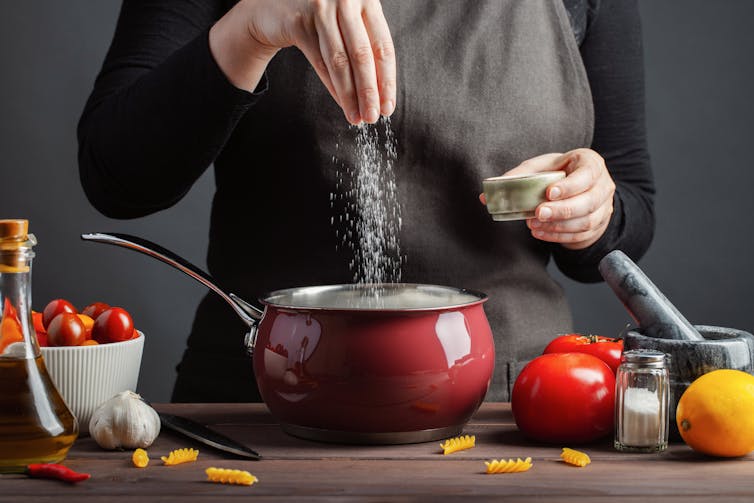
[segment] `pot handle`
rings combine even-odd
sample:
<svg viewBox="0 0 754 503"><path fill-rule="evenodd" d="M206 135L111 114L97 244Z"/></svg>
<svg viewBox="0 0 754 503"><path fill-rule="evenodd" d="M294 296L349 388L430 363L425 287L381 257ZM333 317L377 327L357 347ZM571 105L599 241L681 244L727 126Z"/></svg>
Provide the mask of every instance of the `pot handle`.
<svg viewBox="0 0 754 503"><path fill-rule="evenodd" d="M263 311L232 293L228 294L216 285L215 281L210 275L176 254L148 240L127 234L117 233L87 233L80 236L82 240L115 245L137 251L161 261L181 271L204 285L217 294L230 305L239 317L249 328L244 341L248 351L252 353L256 340L257 323L262 317Z"/></svg>

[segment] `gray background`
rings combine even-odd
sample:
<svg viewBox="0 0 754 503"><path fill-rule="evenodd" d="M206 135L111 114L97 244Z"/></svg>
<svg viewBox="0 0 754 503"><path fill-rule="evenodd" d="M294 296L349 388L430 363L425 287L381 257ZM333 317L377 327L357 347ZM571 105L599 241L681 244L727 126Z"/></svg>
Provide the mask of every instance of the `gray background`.
<svg viewBox="0 0 754 503"><path fill-rule="evenodd" d="M130 232L158 242L203 267L208 233L208 218L213 182L210 170L178 205L159 214L132 221L114 221L97 214L87 203L78 182L75 126L110 41L120 4L117 0L27 0L20 2L0 0L0 214L0 218L28 218L39 241L34 268L34 306L38 311L51 299L64 296L80 307L96 299L128 308L147 337L138 390L152 401L167 401L193 312L205 289L177 271L133 252L79 241L79 233L95 231ZM640 266L691 322L754 330L754 309L750 283L754 276L751 261L754 167L752 160L754 101L754 29L754 2L747 0L641 0L645 45L649 142L657 184L657 234ZM606 285L579 285L555 273L569 294L579 331L617 335L632 320Z"/></svg>

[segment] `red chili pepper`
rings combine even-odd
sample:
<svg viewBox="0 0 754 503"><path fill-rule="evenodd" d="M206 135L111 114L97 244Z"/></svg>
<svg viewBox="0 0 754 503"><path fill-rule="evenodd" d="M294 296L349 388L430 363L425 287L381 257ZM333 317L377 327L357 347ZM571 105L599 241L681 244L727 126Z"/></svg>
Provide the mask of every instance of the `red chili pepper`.
<svg viewBox="0 0 754 503"><path fill-rule="evenodd" d="M39 478L47 478L60 480L71 483L79 482L90 478L91 474L76 472L65 466L58 464L31 464L27 466L27 474L32 477Z"/></svg>

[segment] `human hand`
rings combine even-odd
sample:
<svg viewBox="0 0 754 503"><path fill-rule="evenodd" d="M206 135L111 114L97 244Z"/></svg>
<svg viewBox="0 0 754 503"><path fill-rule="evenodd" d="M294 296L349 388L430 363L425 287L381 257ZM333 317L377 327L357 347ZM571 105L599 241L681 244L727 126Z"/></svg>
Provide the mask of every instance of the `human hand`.
<svg viewBox="0 0 754 503"><path fill-rule="evenodd" d="M566 172L565 178L550 185L546 192L547 201L540 204L535 210L536 218L527 219L527 225L535 238L545 241L559 243L566 248L576 250L585 248L596 242L605 232L613 211L613 197L615 190L615 184L607 169L603 158L596 152L590 149L582 148L562 154L545 154L525 161L505 174L510 175L528 174L537 172L561 170Z"/></svg>
<svg viewBox="0 0 754 503"><path fill-rule="evenodd" d="M376 122L380 115L389 115L394 111L396 100L396 66L393 42L379 0L242 0L210 29L210 48L219 66L235 86L251 90L255 87L269 62L280 48L295 46L302 51L334 99L343 110L349 123Z"/></svg>

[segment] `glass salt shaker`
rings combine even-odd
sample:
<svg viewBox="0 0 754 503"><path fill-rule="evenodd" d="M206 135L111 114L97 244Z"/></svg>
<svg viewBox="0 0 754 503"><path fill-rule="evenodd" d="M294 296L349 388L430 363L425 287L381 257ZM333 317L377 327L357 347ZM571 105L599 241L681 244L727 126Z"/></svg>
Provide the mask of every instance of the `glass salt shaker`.
<svg viewBox="0 0 754 503"><path fill-rule="evenodd" d="M618 450L628 452L660 452L666 450L668 443L669 419L669 379L665 353L652 350L629 350L622 353L621 364L616 374L615 403L615 430L614 447Z"/></svg>

